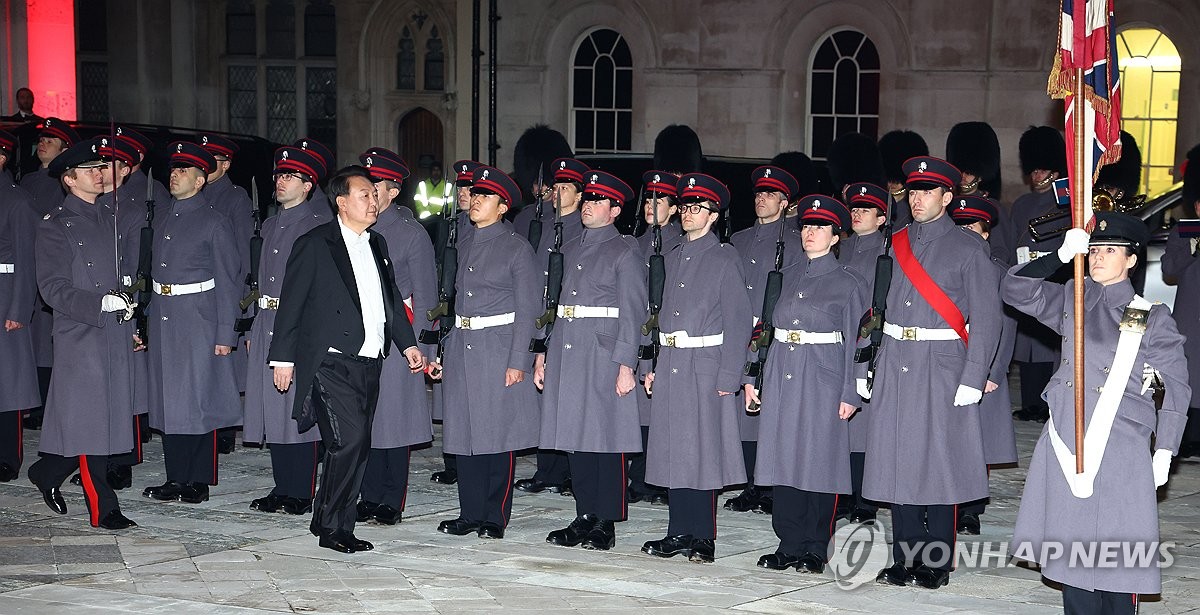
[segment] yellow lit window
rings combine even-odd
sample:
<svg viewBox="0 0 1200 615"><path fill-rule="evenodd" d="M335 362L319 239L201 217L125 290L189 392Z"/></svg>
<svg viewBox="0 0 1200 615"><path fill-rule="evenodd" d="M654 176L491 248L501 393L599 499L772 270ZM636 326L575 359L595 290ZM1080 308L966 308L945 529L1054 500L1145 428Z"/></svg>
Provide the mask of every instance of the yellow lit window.
<svg viewBox="0 0 1200 615"><path fill-rule="evenodd" d="M1181 58L1176 47L1166 35L1155 29L1131 28L1117 34L1117 45L1121 84L1121 102L1122 128L1135 138L1141 151L1143 170L1141 186L1147 194L1153 195L1171 186L1175 181L1172 173L1175 166L1176 142L1181 66Z"/></svg>

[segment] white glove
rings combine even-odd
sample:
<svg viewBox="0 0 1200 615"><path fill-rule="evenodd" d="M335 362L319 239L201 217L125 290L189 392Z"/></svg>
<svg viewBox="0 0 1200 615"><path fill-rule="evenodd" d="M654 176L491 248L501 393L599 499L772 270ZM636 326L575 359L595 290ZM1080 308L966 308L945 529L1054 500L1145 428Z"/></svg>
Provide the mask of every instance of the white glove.
<svg viewBox="0 0 1200 615"><path fill-rule="evenodd" d="M1154 452L1153 457L1152 464L1155 487L1160 487L1167 482L1171 465L1172 455L1172 451L1165 449L1159 449Z"/></svg>
<svg viewBox="0 0 1200 615"><path fill-rule="evenodd" d="M867 380L864 378L858 378L856 381L856 388L857 392L863 399L868 400L871 398L871 392L867 385Z"/></svg>
<svg viewBox="0 0 1200 615"><path fill-rule="evenodd" d="M130 306L123 298L116 295L104 295L102 298L102 312L122 312L127 310Z"/></svg>
<svg viewBox="0 0 1200 615"><path fill-rule="evenodd" d="M1063 243L1057 252L1058 257L1061 262L1066 263L1071 262L1076 254L1087 254L1089 249L1090 235L1085 230L1078 228L1072 228L1065 233Z"/></svg>
<svg viewBox="0 0 1200 615"><path fill-rule="evenodd" d="M979 403L982 398L983 393L979 390L965 385L959 385L954 397L954 406L967 406Z"/></svg>

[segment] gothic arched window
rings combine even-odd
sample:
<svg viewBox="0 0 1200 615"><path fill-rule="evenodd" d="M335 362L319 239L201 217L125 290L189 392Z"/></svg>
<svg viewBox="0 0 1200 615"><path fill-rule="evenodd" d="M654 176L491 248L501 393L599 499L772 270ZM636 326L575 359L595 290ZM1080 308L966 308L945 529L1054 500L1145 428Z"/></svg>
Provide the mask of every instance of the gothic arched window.
<svg viewBox="0 0 1200 615"><path fill-rule="evenodd" d="M633 68L631 50L619 32L609 29L595 29L580 41L573 56L571 86L571 119L576 152L627 151L632 148L632 82Z"/></svg>
<svg viewBox="0 0 1200 615"><path fill-rule="evenodd" d="M424 90L444 90L444 61L443 42L439 36L437 27L433 26L426 42L426 52L424 60Z"/></svg>
<svg viewBox="0 0 1200 615"><path fill-rule="evenodd" d="M410 29L406 26L402 31L399 42L397 57L397 89L404 90L414 90L416 86L415 44Z"/></svg>
<svg viewBox="0 0 1200 615"><path fill-rule="evenodd" d="M812 57L809 79L809 151L813 159L824 160L830 146L837 137L845 133L858 132L878 138L880 83L880 64L878 52L873 42L861 32L846 29L832 33L820 43Z"/></svg>

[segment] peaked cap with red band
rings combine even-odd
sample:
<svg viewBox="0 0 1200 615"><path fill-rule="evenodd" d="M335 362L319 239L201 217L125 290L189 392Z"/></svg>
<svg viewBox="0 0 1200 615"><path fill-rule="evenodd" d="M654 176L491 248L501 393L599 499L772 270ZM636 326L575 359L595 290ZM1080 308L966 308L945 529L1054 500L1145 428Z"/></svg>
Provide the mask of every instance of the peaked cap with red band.
<svg viewBox="0 0 1200 615"><path fill-rule="evenodd" d="M691 173L681 176L677 183L677 189L679 200L686 202L711 201L716 205L717 209L721 209L727 206L730 196L729 188L714 177L701 173Z"/></svg>
<svg viewBox="0 0 1200 615"><path fill-rule="evenodd" d="M756 168L751 175L755 191L777 191L784 194L786 199L789 203L798 196L799 183L792 175L785 170L776 166L767 165Z"/></svg>
<svg viewBox="0 0 1200 615"><path fill-rule="evenodd" d="M584 194L584 200L610 199L620 206L633 201L636 197L632 189L621 179L609 173L601 171L589 171L585 177Z"/></svg>
<svg viewBox="0 0 1200 615"><path fill-rule="evenodd" d="M839 200L825 195L813 194L800 198L797 203L801 225L819 223L830 224L841 230L850 228L851 220L849 209Z"/></svg>

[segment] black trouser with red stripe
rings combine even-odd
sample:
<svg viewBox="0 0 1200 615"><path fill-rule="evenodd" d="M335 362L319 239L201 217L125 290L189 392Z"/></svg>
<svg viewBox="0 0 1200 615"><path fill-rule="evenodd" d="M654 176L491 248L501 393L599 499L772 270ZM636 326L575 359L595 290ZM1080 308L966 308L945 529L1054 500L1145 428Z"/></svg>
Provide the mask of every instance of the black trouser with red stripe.
<svg viewBox="0 0 1200 615"><path fill-rule="evenodd" d="M953 570L956 533L957 505L920 505L892 504L893 559L897 564L902 562L909 567L924 564L932 568L948 571Z"/></svg>
<svg viewBox="0 0 1200 615"><path fill-rule="evenodd" d="M167 479L183 485L194 483L217 485L217 434L215 430L201 434L164 434L162 438L163 442L163 453Z"/></svg>
<svg viewBox="0 0 1200 615"><path fill-rule="evenodd" d="M1065 615L1120 615L1133 614L1137 612L1138 598L1136 594L1113 592L1101 590L1090 591L1063 584L1063 602Z"/></svg>
<svg viewBox="0 0 1200 615"><path fill-rule="evenodd" d="M387 505L399 511L404 511L409 480L409 473L411 450L409 446L382 449L373 447L369 453L366 470L360 492L362 500L377 504Z"/></svg>
<svg viewBox="0 0 1200 615"><path fill-rule="evenodd" d="M490 523L502 528L506 527L511 517L515 460L515 452L468 455L462 454L456 455L458 466L458 488L461 518L478 523Z"/></svg>
<svg viewBox="0 0 1200 615"><path fill-rule="evenodd" d="M91 455L66 457L48 453L40 453L40 458L29 467L28 474L29 478L41 491L60 487L64 481L78 469L81 478L85 499L89 513L89 522L94 527L111 512L120 509L116 494L106 481L109 458L107 455Z"/></svg>
<svg viewBox="0 0 1200 615"><path fill-rule="evenodd" d="M625 454L618 453L574 452L568 454L577 515L593 514L604 520L621 521L627 519L627 503Z"/></svg>
<svg viewBox="0 0 1200 615"><path fill-rule="evenodd" d="M306 500L313 500L316 489L318 457L320 441L289 444L269 444L274 483L273 494L282 497L290 497Z"/></svg>
<svg viewBox="0 0 1200 615"><path fill-rule="evenodd" d="M141 464L143 460L143 443L149 440L150 429L148 425L148 413L143 413L134 416L132 420L134 439L134 447L130 452L118 455L114 455L110 457L110 466L121 466L129 467Z"/></svg>
<svg viewBox="0 0 1200 615"><path fill-rule="evenodd" d="M23 462L23 412L18 411L0 413L0 462L8 465L15 471L19 472Z"/></svg>
<svg viewBox="0 0 1200 615"><path fill-rule="evenodd" d="M701 490L682 488L669 488L668 492L669 502L669 515L668 536L690 535L698 539L716 539L716 522L717 490Z"/></svg>
<svg viewBox="0 0 1200 615"><path fill-rule="evenodd" d="M835 528L834 518L839 496L834 494L808 491L786 486L776 485L774 489L774 506L772 516L772 526L780 541L778 552L796 556L812 553L827 561L828 546Z"/></svg>

